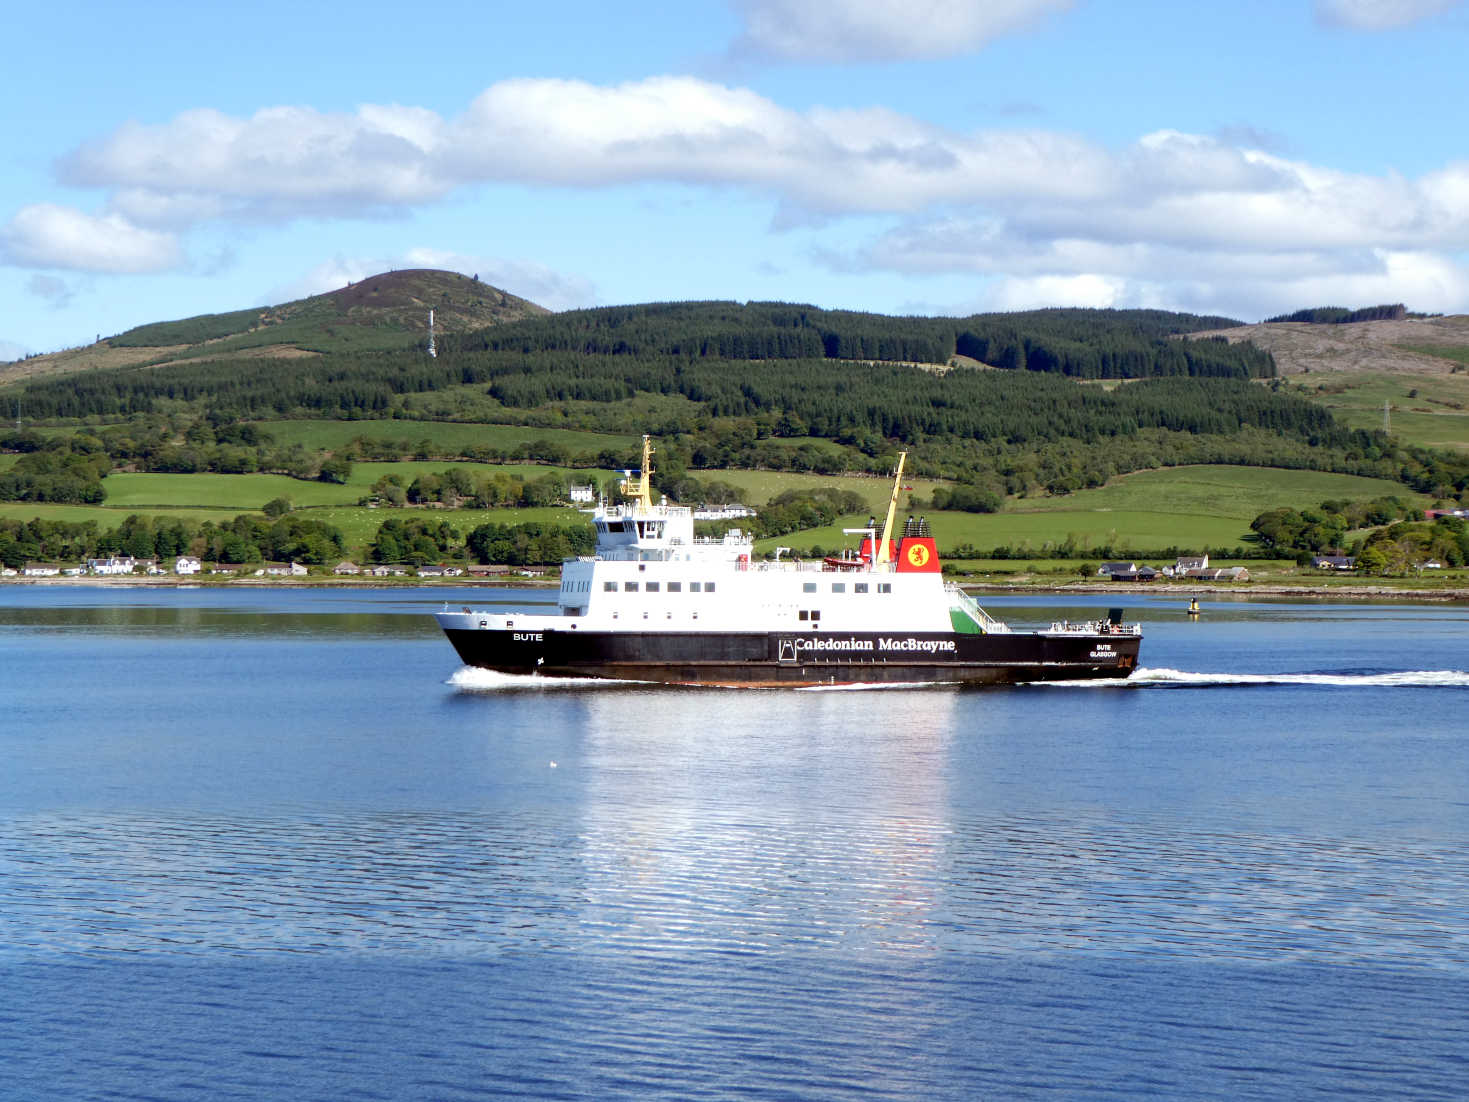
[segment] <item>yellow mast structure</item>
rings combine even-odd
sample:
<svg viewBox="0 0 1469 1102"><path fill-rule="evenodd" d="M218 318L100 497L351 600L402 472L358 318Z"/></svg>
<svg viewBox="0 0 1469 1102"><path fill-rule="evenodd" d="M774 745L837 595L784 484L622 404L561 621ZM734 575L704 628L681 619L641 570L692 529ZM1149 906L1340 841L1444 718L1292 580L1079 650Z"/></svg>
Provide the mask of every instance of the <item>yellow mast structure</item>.
<svg viewBox="0 0 1469 1102"><path fill-rule="evenodd" d="M651 460L653 449L650 435L644 434L643 439L643 446L640 475L637 481L625 477L620 484L620 489L623 494L634 499L639 510L651 510L652 505L650 479L653 470Z"/></svg>
<svg viewBox="0 0 1469 1102"><path fill-rule="evenodd" d="M902 474L907 452L900 452L894 479L894 484L877 554L876 563L885 564L891 561L889 547L901 488Z"/></svg>

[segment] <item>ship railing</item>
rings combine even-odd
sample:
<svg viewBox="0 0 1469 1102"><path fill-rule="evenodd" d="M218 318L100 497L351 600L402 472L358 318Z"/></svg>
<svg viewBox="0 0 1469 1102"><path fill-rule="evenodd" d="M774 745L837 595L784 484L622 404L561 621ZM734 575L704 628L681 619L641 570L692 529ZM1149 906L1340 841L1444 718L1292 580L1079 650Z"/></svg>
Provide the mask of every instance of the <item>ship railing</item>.
<svg viewBox="0 0 1469 1102"><path fill-rule="evenodd" d="M984 629L988 633L1006 633L1010 630L1007 624L992 617L968 594L959 585L952 583L945 583L945 590L952 604L960 609Z"/></svg>
<svg viewBox="0 0 1469 1102"><path fill-rule="evenodd" d="M1113 623L1108 620L1074 622L1068 620L1052 622L1049 632L1053 634L1074 634L1128 636L1142 636L1142 625L1138 623L1127 624L1121 623Z"/></svg>

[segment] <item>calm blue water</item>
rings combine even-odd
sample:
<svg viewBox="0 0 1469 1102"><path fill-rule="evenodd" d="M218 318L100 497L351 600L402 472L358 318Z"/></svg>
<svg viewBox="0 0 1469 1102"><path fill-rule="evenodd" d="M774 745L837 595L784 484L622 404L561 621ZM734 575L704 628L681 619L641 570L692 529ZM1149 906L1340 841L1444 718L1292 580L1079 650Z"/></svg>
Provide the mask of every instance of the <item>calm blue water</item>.
<svg viewBox="0 0 1469 1102"><path fill-rule="evenodd" d="M1147 627L1141 673L1127 685L816 692L530 687L462 669L427 614L439 601L415 591L141 590L0 587L0 1094L7 1099L486 1099L1463 1098L1469 1069L1469 608L1213 601L1190 623L1178 598L1131 599ZM986 605L1017 624L1090 617L1112 602L1009 597ZM484 590L449 593L450 604L484 603Z"/></svg>

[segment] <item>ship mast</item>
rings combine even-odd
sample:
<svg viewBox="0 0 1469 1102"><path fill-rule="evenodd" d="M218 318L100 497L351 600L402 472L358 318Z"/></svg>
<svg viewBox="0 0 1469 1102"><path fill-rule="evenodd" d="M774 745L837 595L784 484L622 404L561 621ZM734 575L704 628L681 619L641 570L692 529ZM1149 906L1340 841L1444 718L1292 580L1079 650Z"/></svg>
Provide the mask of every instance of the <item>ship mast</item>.
<svg viewBox="0 0 1469 1102"><path fill-rule="evenodd" d="M620 487L622 493L635 499L639 510L651 510L652 505L650 479L652 472L651 459L653 452L650 435L644 434L643 439L643 447L640 476L635 483L630 477L625 477L621 482ZM632 472L624 472L629 476Z"/></svg>
<svg viewBox="0 0 1469 1102"><path fill-rule="evenodd" d="M885 564L891 561L889 548L901 486L903 468L906 458L906 452L900 452L894 479L894 484L880 542L876 554L875 563Z"/></svg>

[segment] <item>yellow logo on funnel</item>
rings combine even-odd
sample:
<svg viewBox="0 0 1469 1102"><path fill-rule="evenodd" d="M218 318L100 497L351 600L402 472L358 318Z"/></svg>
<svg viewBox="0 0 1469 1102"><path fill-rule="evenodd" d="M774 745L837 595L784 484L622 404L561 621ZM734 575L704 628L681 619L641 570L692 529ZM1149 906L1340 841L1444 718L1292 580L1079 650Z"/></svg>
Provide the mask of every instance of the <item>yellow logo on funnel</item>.
<svg viewBox="0 0 1469 1102"><path fill-rule="evenodd" d="M925 566L929 559L930 555L928 548L921 544L915 544L909 548L906 554L907 561L914 567L919 568Z"/></svg>

